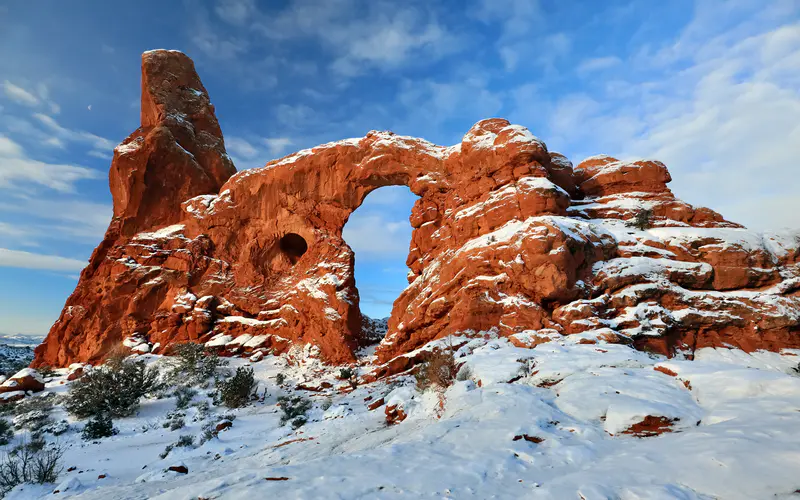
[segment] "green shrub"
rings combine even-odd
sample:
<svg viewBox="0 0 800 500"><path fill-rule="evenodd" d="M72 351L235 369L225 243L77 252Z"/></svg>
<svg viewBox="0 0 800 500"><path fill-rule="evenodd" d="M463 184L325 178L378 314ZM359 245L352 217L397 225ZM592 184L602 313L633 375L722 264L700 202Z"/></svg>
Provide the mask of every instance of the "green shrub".
<svg viewBox="0 0 800 500"><path fill-rule="evenodd" d="M175 447L194 447L194 437L191 435L183 435L179 437L177 442L167 445L162 453L159 455L161 459L165 459L169 454Z"/></svg>
<svg viewBox="0 0 800 500"><path fill-rule="evenodd" d="M351 388L354 390L358 387L358 375L356 370L349 368L342 368L339 373L339 378L348 382Z"/></svg>
<svg viewBox="0 0 800 500"><path fill-rule="evenodd" d="M285 374L281 372L282 373L278 373L275 377L276 384L280 386L281 385L283 385L286 379L286 375Z"/></svg>
<svg viewBox="0 0 800 500"><path fill-rule="evenodd" d="M652 225L653 210L649 209L640 209L636 214L627 224L631 227L633 227L643 231L650 228Z"/></svg>
<svg viewBox="0 0 800 500"><path fill-rule="evenodd" d="M194 445L194 437L191 435L181 435L178 440L175 444L176 447L193 447Z"/></svg>
<svg viewBox="0 0 800 500"><path fill-rule="evenodd" d="M58 373L51 367L47 365L42 365L36 369L39 374L44 378L49 378L58 375Z"/></svg>
<svg viewBox="0 0 800 500"><path fill-rule="evenodd" d="M53 424L50 415L54 406L55 398L55 393L46 393L45 395L28 397L17 403L13 411L16 415L13 419L14 427L19 430L26 429L32 432L37 432L42 430L46 427Z"/></svg>
<svg viewBox="0 0 800 500"><path fill-rule="evenodd" d="M4 419L0 419L0 446L6 445L10 443L13 438L15 434L10 423Z"/></svg>
<svg viewBox="0 0 800 500"><path fill-rule="evenodd" d="M220 381L217 385L217 391L214 398L216 404L222 404L230 408L238 408L244 406L250 402L257 386L254 377L254 370L250 367L238 367L234 376L228 379Z"/></svg>
<svg viewBox="0 0 800 500"><path fill-rule="evenodd" d="M176 398L176 409L182 410L188 408L197 392L197 391L189 387L185 386L180 386L175 390L174 395Z"/></svg>
<svg viewBox="0 0 800 500"><path fill-rule="evenodd" d="M50 445L37 450L28 446L22 446L5 455L0 462L0 494L4 495L18 485L25 483L54 483L63 469L61 461L65 451L61 446Z"/></svg>
<svg viewBox="0 0 800 500"><path fill-rule="evenodd" d="M172 366L169 372L169 376L171 380L178 379L184 381L186 385L198 385L204 383L210 378L216 375L218 368L225 366L226 363L215 354L210 354L206 352L203 345L195 343L185 343L175 346L173 352L174 356L171 360Z"/></svg>
<svg viewBox="0 0 800 500"><path fill-rule="evenodd" d="M82 438L85 440L94 440L113 436L117 434L118 430L114 428L112 419L107 415L102 414L100 415L95 415L84 427L82 433Z"/></svg>
<svg viewBox="0 0 800 500"><path fill-rule="evenodd" d="M283 425L290 421L292 422L292 427L296 429L306 423L305 413L312 407L311 401L300 396L282 396L277 399L283 413L281 417L281 425Z"/></svg>
<svg viewBox="0 0 800 500"><path fill-rule="evenodd" d="M68 412L79 418L87 418L93 416L107 416L111 418L126 417L134 414L138 408L140 399L147 394L153 393L160 388L159 373L155 367L147 367L143 360L113 359L105 365L92 370L74 382L66 398L65 407Z"/></svg>
<svg viewBox="0 0 800 500"><path fill-rule="evenodd" d="M185 427L185 413L177 411L173 411L167 414L166 419L162 426L164 428L168 428L172 431L180 429Z"/></svg>

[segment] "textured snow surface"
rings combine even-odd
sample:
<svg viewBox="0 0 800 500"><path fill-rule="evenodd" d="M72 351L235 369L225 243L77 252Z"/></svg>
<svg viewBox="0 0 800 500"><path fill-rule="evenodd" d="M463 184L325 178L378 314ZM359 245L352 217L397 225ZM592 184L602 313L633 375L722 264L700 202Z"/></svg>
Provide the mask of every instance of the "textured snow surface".
<svg viewBox="0 0 800 500"><path fill-rule="evenodd" d="M800 351L747 354L737 350L700 349L695 360L665 359L611 344L579 345L567 338L525 350L488 335L484 338L456 338L448 342L472 375L446 390L417 391L410 375L359 386L352 394L340 391L347 384L334 378L339 368L320 365L312 349L293 348L293 353L252 363L264 400L232 412L212 406L212 414L235 416L232 427L196 448L176 448L164 460L158 457L166 445L187 434L199 437L204 419L190 406L184 428L173 432L161 426L176 403L172 397L144 401L137 416L114 421L121 433L93 444L80 440L78 422L58 440L67 447L64 466L78 468L60 476L61 493L53 495L56 484L18 487L7 498L153 499L355 498L730 499L790 498L800 484L800 379L793 369L800 360ZM277 396L300 393L314 402L307 424L296 431L281 425ZM648 415L676 419L671 433L641 439L621 432ZM380 398L403 407L408 416L401 424L386 426L383 406L370 412L366 405ZM305 392L293 388L300 383L320 384L323 380L334 384L328 392ZM47 382L49 392L64 393L69 387L62 376ZM169 466L183 464L190 471L186 475L165 471ZM280 388L274 380L279 372L288 378ZM162 357L145 355L152 363L165 363ZM234 359L231 366L247 364L246 360ZM654 370L660 366L676 376ZM206 398L202 389L195 401Z"/></svg>

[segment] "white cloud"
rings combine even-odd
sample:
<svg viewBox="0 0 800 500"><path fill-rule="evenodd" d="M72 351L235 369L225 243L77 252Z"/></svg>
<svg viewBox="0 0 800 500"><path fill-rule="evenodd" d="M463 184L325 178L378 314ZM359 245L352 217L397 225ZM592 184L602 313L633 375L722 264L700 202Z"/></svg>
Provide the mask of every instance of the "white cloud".
<svg viewBox="0 0 800 500"><path fill-rule="evenodd" d="M266 145L272 155L275 156L285 153L286 151L293 143L291 139L284 137L278 138L267 138L263 139L264 144Z"/></svg>
<svg viewBox="0 0 800 500"><path fill-rule="evenodd" d="M49 99L49 89L46 84L42 83L37 84L35 92L13 84L7 80L3 84L5 95L13 101L19 104L30 107L48 107L53 114L58 114L61 108L58 104Z"/></svg>
<svg viewBox="0 0 800 500"><path fill-rule="evenodd" d="M0 158L17 158L23 156L23 150L21 146L9 138L4 136L0 135Z"/></svg>
<svg viewBox="0 0 800 500"><path fill-rule="evenodd" d="M236 136L229 136L225 138L226 149L230 154L237 168L242 169L251 168L264 165L268 161L282 155L293 142L290 138L267 138L250 140Z"/></svg>
<svg viewBox="0 0 800 500"><path fill-rule="evenodd" d="M547 116L545 137L552 149L567 149L577 163L584 156L601 152L624 157L648 157L665 161L673 176L671 187L676 195L693 204L708 206L729 219L757 229L798 225L797 214L800 210L796 162L800 154L800 102L800 23L764 25L759 5L752 3L753 14L748 16L737 10L740 20L723 19L724 9L710 15L704 8L679 38L648 54L638 54L615 71L615 80L598 82L581 93L565 95L554 103L544 101L518 102L513 120L528 123L538 117Z"/></svg>
<svg viewBox="0 0 800 500"><path fill-rule="evenodd" d="M343 238L353 250L358 258L373 259L404 258L408 253L412 229L409 220L391 220L388 214L378 213L361 214L355 211L343 229Z"/></svg>
<svg viewBox="0 0 800 500"><path fill-rule="evenodd" d="M250 159L254 157L258 154L258 150L248 141L242 138L233 136L230 136L225 139L226 150L232 155L236 157L240 157L246 159Z"/></svg>
<svg viewBox="0 0 800 500"><path fill-rule="evenodd" d="M605 56L596 58L586 59L579 64L577 68L578 73L582 73L582 74L609 69L622 64L622 60L616 56Z"/></svg>
<svg viewBox="0 0 800 500"><path fill-rule="evenodd" d="M218 61L231 61L248 50L249 44L239 36L229 36L221 26L212 22L207 12L203 7L192 5L190 11L193 21L190 26L189 37L192 43L207 56Z"/></svg>
<svg viewBox="0 0 800 500"><path fill-rule="evenodd" d="M102 238L111 219L112 207L109 205L72 199L61 199L57 200L47 199L38 196L24 197L3 196L0 200L0 214L25 214L27 222L23 225L7 225L9 232L13 230L18 234L25 234L32 240L39 241L44 239L55 240L69 240L92 244L98 243Z"/></svg>
<svg viewBox="0 0 800 500"><path fill-rule="evenodd" d="M111 154L116 143L110 140L89 132L62 127L56 120L49 116L41 113L34 113L34 118L36 119L52 132L55 133L55 138L49 140L74 142L87 144L92 148L89 153L93 156L104 158L110 158Z"/></svg>
<svg viewBox="0 0 800 500"><path fill-rule="evenodd" d="M88 264L84 261L52 255L46 255L33 253L22 251L0 248L0 267L7 267L55 271L64 272L73 272L82 270Z"/></svg>
<svg viewBox="0 0 800 500"><path fill-rule="evenodd" d="M89 156L106 160L110 160L113 159L113 153L109 151L105 150L92 150L86 153Z"/></svg>
<svg viewBox="0 0 800 500"><path fill-rule="evenodd" d="M4 91L7 97L20 104L32 107L36 107L40 104L40 100L35 95L23 88L13 84L7 80L4 83Z"/></svg>
<svg viewBox="0 0 800 500"><path fill-rule="evenodd" d="M408 4L383 1L335 0L320 2L313 0L291 0L287 6L276 14L266 15L251 11L251 28L265 37L275 40L313 39L320 43L324 49L334 54L334 59L330 66L332 72L341 77L353 77L371 69L392 70L411 64L431 64L445 55L463 49L462 39L438 21L429 8L418 8Z"/></svg>
<svg viewBox="0 0 800 500"><path fill-rule="evenodd" d="M231 24L240 26L251 20L252 16L256 10L253 0L220 0L214 10L219 17L225 21Z"/></svg>
<svg viewBox="0 0 800 500"><path fill-rule="evenodd" d="M21 184L33 184L47 187L54 190L65 192L72 192L76 182L86 179L95 179L100 177L98 172L88 168L72 165L48 163L31 159L26 156L21 146L7 137L0 135L0 186L5 188L17 186Z"/></svg>

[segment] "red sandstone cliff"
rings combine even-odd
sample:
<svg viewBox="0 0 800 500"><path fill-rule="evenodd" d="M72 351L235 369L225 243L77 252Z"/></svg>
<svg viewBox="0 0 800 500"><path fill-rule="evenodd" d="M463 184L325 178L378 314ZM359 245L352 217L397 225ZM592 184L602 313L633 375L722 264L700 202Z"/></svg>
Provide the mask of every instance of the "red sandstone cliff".
<svg viewBox="0 0 800 500"><path fill-rule="evenodd" d="M244 352L261 349L279 353L292 345L315 345L326 360L336 363L353 361L355 349L363 343L352 252L342 238L343 225L369 192L385 185L407 185L418 197L410 218L414 230L408 260L410 284L394 304L387 335L377 350L381 363L410 352L433 339L456 333L492 331L524 346L567 335L581 335L587 342L612 341L669 352L711 345L731 345L746 349L800 347L800 255L796 235L763 235L746 230L706 208L695 208L675 198L666 185L671 179L666 167L658 161L625 162L606 156L589 158L576 167L524 128L501 119L483 120L472 127L457 146L445 147L383 131L319 146L235 175L211 104L190 60L176 51L154 51L143 55L142 126L116 149L110 175L115 218L45 343L37 349L35 363L63 366L75 361L94 362L120 343L163 352L170 344L190 340L208 342L208 347ZM625 223L645 209L653 213L648 229L638 230Z"/></svg>

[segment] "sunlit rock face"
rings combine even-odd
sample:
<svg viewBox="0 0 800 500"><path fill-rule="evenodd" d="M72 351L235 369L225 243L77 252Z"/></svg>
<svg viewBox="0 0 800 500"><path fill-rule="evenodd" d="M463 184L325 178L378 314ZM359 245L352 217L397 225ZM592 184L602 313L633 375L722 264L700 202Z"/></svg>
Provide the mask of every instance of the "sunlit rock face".
<svg viewBox="0 0 800 500"><path fill-rule="evenodd" d="M378 362L387 362L449 334L489 332L511 338L516 345L531 346L567 335L580 335L585 342L614 341L666 353L718 345L733 345L748 350L800 347L800 278L797 234L760 234L751 232L706 208L695 208L675 198L666 185L671 179L666 166L656 161L622 161L604 155L588 159L576 166L525 129L499 118L477 122L456 146L438 146L421 139L374 131L363 137L324 144L237 174L227 154L214 109L189 57L174 51L154 51L143 54L141 127L116 148L110 172L115 217L44 344L37 349L34 364L59 366L101 360L109 350L124 345L136 352L167 352L172 344L194 340L226 354L282 353L294 345L307 346L329 363L352 363L357 349L375 338L364 334L354 274L354 255L341 236L344 224L371 191L386 185L407 185L419 198L411 212L412 240L407 260L409 285L396 299L386 333L377 350Z"/></svg>

